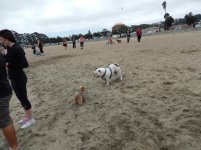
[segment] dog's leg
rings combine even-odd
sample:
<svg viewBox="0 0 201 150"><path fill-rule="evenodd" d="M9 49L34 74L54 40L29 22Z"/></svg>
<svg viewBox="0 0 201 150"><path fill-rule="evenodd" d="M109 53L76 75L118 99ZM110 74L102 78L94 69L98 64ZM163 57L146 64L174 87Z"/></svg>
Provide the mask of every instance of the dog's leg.
<svg viewBox="0 0 201 150"><path fill-rule="evenodd" d="M118 77L121 81L122 80L122 76L121 69L119 69L118 72Z"/></svg>
<svg viewBox="0 0 201 150"><path fill-rule="evenodd" d="M110 83L110 79L106 78L106 84L108 87Z"/></svg>

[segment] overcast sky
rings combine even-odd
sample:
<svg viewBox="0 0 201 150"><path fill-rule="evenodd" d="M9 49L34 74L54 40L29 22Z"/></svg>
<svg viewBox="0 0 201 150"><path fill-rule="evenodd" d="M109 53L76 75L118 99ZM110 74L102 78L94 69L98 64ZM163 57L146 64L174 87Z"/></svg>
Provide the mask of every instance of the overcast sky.
<svg viewBox="0 0 201 150"><path fill-rule="evenodd" d="M89 29L93 32L100 31L104 28L111 30L111 27L116 23L124 23L127 25L136 25L144 23L153 23L158 22L163 20L164 11L161 5L164 0L141 0L137 1L131 0L0 0L1 4L0 13L1 22L0 25L0 29L9 29L14 30L20 33L31 33L36 31L42 33L44 33L50 36L54 36L58 35L63 36L72 34L87 33ZM167 11L173 18L177 18L184 17L185 14L191 11L195 14L201 13L201 0L167 0Z"/></svg>

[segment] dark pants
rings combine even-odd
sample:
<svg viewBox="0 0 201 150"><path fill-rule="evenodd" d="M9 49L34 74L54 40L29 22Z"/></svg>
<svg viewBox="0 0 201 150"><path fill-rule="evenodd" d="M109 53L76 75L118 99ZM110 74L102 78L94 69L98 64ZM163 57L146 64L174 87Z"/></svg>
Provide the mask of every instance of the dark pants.
<svg viewBox="0 0 201 150"><path fill-rule="evenodd" d="M84 42L80 42L81 49L83 49L84 45Z"/></svg>
<svg viewBox="0 0 201 150"><path fill-rule="evenodd" d="M11 95L1 98L0 99L0 129L3 129L7 127L11 122L9 108L9 102L11 98Z"/></svg>
<svg viewBox="0 0 201 150"><path fill-rule="evenodd" d="M33 52L34 56L36 54L36 50L35 45L33 48L32 46Z"/></svg>
<svg viewBox="0 0 201 150"><path fill-rule="evenodd" d="M76 42L73 42L73 48L76 48Z"/></svg>
<svg viewBox="0 0 201 150"><path fill-rule="evenodd" d="M137 37L139 43L141 39L141 35L138 35Z"/></svg>
<svg viewBox="0 0 201 150"><path fill-rule="evenodd" d="M127 37L127 43L129 43L130 39L130 37Z"/></svg>
<svg viewBox="0 0 201 150"><path fill-rule="evenodd" d="M15 93L21 104L24 109L27 110L31 109L32 106L31 105L30 101L28 100L27 93L26 85L27 81L27 77L25 76L26 77L22 77L19 79L11 79L11 84Z"/></svg>
<svg viewBox="0 0 201 150"><path fill-rule="evenodd" d="M44 53L43 48L44 47L39 47L41 53Z"/></svg>
<svg viewBox="0 0 201 150"><path fill-rule="evenodd" d="M33 49L33 53L35 56L36 52L36 49Z"/></svg>

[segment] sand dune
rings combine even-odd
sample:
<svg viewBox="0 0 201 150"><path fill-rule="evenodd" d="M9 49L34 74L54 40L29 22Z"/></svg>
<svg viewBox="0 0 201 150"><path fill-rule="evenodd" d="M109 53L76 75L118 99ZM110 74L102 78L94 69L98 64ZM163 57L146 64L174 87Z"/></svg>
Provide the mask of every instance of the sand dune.
<svg viewBox="0 0 201 150"><path fill-rule="evenodd" d="M35 117L37 121L35 125L28 129L24 130L20 130L17 122L23 115L22 108L14 95L11 102L11 110L19 139L21 144L25 150L129 150L201 150L201 61L201 31L183 33L159 35L143 37L141 43L137 43L137 39L132 39L130 44L127 44L125 38L122 44L118 44L106 46L106 41L85 43L85 50L76 49L72 49L70 44L66 52L62 46L45 47L46 56L40 57L33 57L30 49L26 49L27 57L30 63L30 67L26 71L29 79L28 86L28 90L29 98L33 104ZM104 81L93 77L93 72L95 68L109 65L111 63L119 63L122 69L123 81L119 82L114 82L107 88ZM82 106L76 106L73 102L74 94L80 85L86 86L87 90L86 103Z"/></svg>

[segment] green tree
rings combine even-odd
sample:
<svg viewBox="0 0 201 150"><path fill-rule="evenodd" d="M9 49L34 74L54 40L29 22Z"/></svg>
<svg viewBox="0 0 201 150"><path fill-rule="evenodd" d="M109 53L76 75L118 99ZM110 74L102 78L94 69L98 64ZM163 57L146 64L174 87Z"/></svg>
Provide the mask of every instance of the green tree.
<svg viewBox="0 0 201 150"><path fill-rule="evenodd" d="M102 35L104 36L108 36L110 32L109 30L105 29L104 28L101 32Z"/></svg>
<svg viewBox="0 0 201 150"><path fill-rule="evenodd" d="M93 37L92 32L91 34L90 29L87 34L84 35L86 39L92 39Z"/></svg>
<svg viewBox="0 0 201 150"><path fill-rule="evenodd" d="M166 8L167 4L165 0L162 4L163 8L165 12L166 15Z"/></svg>
<svg viewBox="0 0 201 150"><path fill-rule="evenodd" d="M128 28L129 27L124 24L115 24L112 28L112 33L115 34L119 34L121 38L122 33L127 33L128 29Z"/></svg>
<svg viewBox="0 0 201 150"><path fill-rule="evenodd" d="M164 26L165 30L169 30L169 29L172 25L173 22L174 24L174 20L172 16L171 17L169 13L167 13L164 15L165 23L164 21Z"/></svg>
<svg viewBox="0 0 201 150"><path fill-rule="evenodd" d="M94 32L93 35L93 37L101 37L102 36L101 32Z"/></svg>
<svg viewBox="0 0 201 150"><path fill-rule="evenodd" d="M168 15L170 16L166 16L165 25L165 30L169 30L169 29L172 25L174 22L174 18L173 20L172 16Z"/></svg>
<svg viewBox="0 0 201 150"><path fill-rule="evenodd" d="M167 2L165 0L162 4L163 8L165 12L164 19L165 17L165 22L164 27L166 31L167 29L168 28L166 23L168 22L166 20L168 12L167 14L166 12Z"/></svg>
<svg viewBox="0 0 201 150"><path fill-rule="evenodd" d="M197 17L192 14L192 12L188 13L190 14L186 14L184 18L185 18L187 25L191 25L198 21Z"/></svg>

